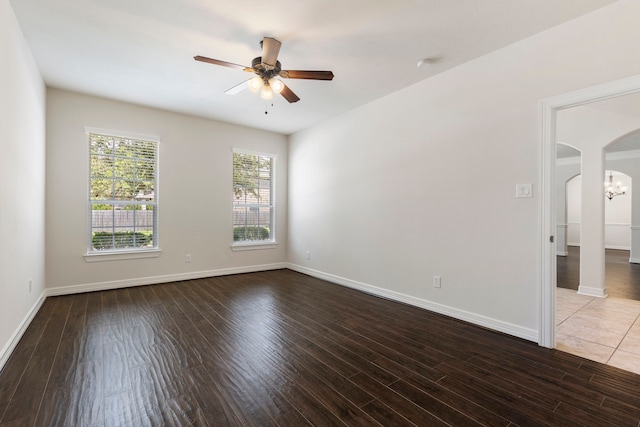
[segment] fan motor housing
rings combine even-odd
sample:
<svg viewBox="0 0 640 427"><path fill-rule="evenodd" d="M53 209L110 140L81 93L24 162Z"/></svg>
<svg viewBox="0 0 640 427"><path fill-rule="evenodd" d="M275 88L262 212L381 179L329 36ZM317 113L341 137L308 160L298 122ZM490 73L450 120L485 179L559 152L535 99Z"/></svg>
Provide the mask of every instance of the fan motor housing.
<svg viewBox="0 0 640 427"><path fill-rule="evenodd" d="M276 64L274 68L270 70L266 69L262 63L262 57L257 57L252 60L252 64L251 69L255 70L256 74L268 80L273 77L278 76L281 70L281 65L280 61L276 61Z"/></svg>

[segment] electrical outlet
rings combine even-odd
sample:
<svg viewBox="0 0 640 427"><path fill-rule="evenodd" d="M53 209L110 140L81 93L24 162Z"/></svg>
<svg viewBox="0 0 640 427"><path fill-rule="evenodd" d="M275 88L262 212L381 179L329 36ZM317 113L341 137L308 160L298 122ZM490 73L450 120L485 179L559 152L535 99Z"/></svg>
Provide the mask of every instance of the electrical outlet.
<svg viewBox="0 0 640 427"><path fill-rule="evenodd" d="M306 259L309 260L310 258L310 253L308 250L306 253Z"/></svg>
<svg viewBox="0 0 640 427"><path fill-rule="evenodd" d="M186 263L190 263L192 261L192 257L191 254L186 254L185 257L185 261Z"/></svg>
<svg viewBox="0 0 640 427"><path fill-rule="evenodd" d="M32 291L32 279L29 279L28 288L30 294Z"/></svg>
<svg viewBox="0 0 640 427"><path fill-rule="evenodd" d="M439 276L433 276L433 287L436 288L441 288L441 277Z"/></svg>

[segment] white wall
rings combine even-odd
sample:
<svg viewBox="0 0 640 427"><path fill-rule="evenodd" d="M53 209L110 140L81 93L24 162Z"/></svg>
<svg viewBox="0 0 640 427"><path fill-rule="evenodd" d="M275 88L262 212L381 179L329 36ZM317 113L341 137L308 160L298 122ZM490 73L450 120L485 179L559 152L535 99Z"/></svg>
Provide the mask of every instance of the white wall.
<svg viewBox="0 0 640 427"><path fill-rule="evenodd" d="M628 194L624 196L617 196L610 200L605 199L605 248L614 249L627 250L631 250L631 234L630 230L632 223L631 215L632 211L632 190L633 185L631 177L619 172L614 174L614 182L622 182L622 186L628 187Z"/></svg>
<svg viewBox="0 0 640 427"><path fill-rule="evenodd" d="M617 196L610 200L606 199L604 203L605 211L605 248L613 249L630 250L631 246L631 212L632 190L632 182L630 177L614 170L614 183L621 182L623 186L628 187L628 194L623 196ZM566 189L567 217L568 232L567 237L567 244L573 246L580 246L581 207L581 189L582 181L581 176L577 176L567 182Z"/></svg>
<svg viewBox="0 0 640 427"><path fill-rule="evenodd" d="M579 229L568 223L573 220L573 214L567 213L567 208L569 193L567 192L566 183L574 177L579 175L581 170L580 157L574 158L560 159L556 159L555 181L556 211L556 254L562 256L568 256L567 244L573 237L574 239L576 228L579 236ZM571 202L572 206L576 203Z"/></svg>
<svg viewBox="0 0 640 427"><path fill-rule="evenodd" d="M372 292L424 306L533 340L538 339L539 191L540 152L538 103L541 99L640 73L640 65L632 54L640 43L636 19L640 14L640 1L622 1L443 73L291 137L289 184L289 260L301 270ZM534 198L515 199L516 183L534 183ZM442 288L436 290L431 284L433 275L442 275ZM305 260L306 250L312 258Z"/></svg>
<svg viewBox="0 0 640 427"><path fill-rule="evenodd" d="M577 176L566 182L566 188L565 192L566 196L566 216L567 234L566 239L569 246L580 246L580 240L581 206L581 191L582 181L581 176Z"/></svg>
<svg viewBox="0 0 640 427"><path fill-rule="evenodd" d="M0 370L4 364L9 353L21 335L30 317L41 302L45 284L44 276L45 254L44 206L45 202L44 183L45 151L45 93L44 84L21 32L8 0L0 0L0 49L2 60L0 67ZM33 282L29 292L29 280Z"/></svg>
<svg viewBox="0 0 640 427"><path fill-rule="evenodd" d="M620 158L614 153L608 154L606 163L607 167L624 173L632 178L632 184L629 189L632 215L631 222L631 247L630 262L636 263L640 263L640 183L640 153L636 152L634 157ZM635 181L636 185L632 185Z"/></svg>
<svg viewBox="0 0 640 427"><path fill-rule="evenodd" d="M287 186L287 137L277 134L54 89L47 91L47 250L46 275L50 294L145 283L151 283L258 269L281 267L286 260ZM162 253L158 258L87 263L83 256L87 250L87 206L88 144L84 126L159 137L159 240ZM232 240L231 210L232 204L232 148L243 148L277 155L276 198L278 247L273 249L233 252L230 247ZM186 253L192 254L192 263L185 263Z"/></svg>

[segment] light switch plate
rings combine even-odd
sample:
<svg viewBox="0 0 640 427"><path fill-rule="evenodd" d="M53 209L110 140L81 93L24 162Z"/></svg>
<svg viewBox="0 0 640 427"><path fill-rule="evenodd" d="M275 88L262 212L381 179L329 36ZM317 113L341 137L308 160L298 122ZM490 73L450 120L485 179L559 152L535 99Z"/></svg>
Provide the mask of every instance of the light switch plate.
<svg viewBox="0 0 640 427"><path fill-rule="evenodd" d="M516 187L516 197L519 198L531 198L532 196L532 184L517 184Z"/></svg>

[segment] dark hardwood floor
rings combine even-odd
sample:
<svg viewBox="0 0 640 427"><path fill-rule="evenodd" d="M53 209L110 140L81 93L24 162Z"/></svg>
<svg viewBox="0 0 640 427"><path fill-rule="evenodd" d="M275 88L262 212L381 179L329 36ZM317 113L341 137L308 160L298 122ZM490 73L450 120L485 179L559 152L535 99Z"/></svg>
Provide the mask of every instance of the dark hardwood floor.
<svg viewBox="0 0 640 427"><path fill-rule="evenodd" d="M280 270L48 298L34 319L0 375L0 426L300 426L304 425L397 426L532 426L547 425L570 426L638 426L640 422L640 376L607 366L406 305L384 300L287 270Z"/></svg>
<svg viewBox="0 0 640 427"><path fill-rule="evenodd" d="M636 300L640 300L640 264L629 263L629 251L625 250L621 250L605 249L605 275L606 287L608 295L614 297ZM580 248L575 246L569 246L567 257L557 256L557 286L569 289L578 290L580 277Z"/></svg>

